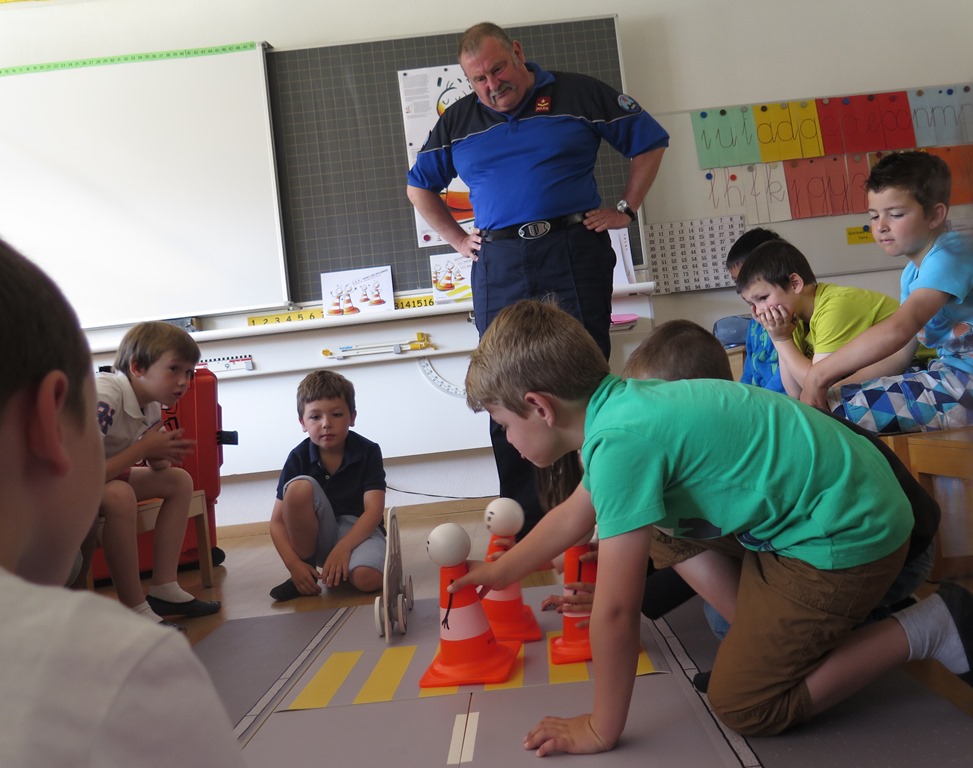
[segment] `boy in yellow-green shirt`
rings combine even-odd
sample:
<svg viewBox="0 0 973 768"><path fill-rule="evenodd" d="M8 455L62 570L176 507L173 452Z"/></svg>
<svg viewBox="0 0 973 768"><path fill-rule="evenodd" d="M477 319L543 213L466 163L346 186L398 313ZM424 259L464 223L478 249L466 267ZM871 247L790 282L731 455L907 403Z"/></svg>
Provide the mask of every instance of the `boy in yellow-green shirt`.
<svg viewBox="0 0 973 768"><path fill-rule="evenodd" d="M767 331L777 351L782 382L788 395L799 399L810 367L837 351L864 331L894 314L899 304L887 295L865 289L818 282L804 255L794 246L781 239L763 244L754 249L737 276L738 291L751 308L752 315ZM904 372L913 358L914 345L908 344L889 356L846 377L845 381L856 382Z"/></svg>

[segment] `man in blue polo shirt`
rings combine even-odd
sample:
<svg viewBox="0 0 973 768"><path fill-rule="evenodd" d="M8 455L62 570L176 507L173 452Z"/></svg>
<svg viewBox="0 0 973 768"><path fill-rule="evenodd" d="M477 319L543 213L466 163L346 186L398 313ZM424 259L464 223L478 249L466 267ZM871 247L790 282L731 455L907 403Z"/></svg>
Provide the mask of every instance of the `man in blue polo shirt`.
<svg viewBox="0 0 973 768"><path fill-rule="evenodd" d="M521 299L556 295L562 308L580 320L608 357L612 283L615 257L607 230L624 228L631 224L658 171L669 135L634 99L593 78L578 74L546 71L526 60L521 45L494 23L480 23L465 31L458 45L458 60L475 91L445 110L408 174L408 197L421 215L454 250L475 260L471 278L476 326L481 336L500 309ZM526 510L525 534L542 514L536 496L533 467L509 446L501 430L491 420L491 434L500 480L500 494L518 500ZM602 139L631 160L630 175L617 203L603 208L593 171ZM477 226L468 234L454 219L439 194L458 175L468 186Z"/></svg>

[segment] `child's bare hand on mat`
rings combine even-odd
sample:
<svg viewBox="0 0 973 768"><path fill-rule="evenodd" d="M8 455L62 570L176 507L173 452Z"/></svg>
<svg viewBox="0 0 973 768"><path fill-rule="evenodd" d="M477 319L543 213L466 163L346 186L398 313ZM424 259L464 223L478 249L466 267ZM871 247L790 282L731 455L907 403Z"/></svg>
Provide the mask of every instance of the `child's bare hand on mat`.
<svg viewBox="0 0 973 768"><path fill-rule="evenodd" d="M536 750L536 755L541 757L558 752L577 754L588 754L602 752L612 749L613 745L606 743L594 729L591 714L586 714L571 718L546 717L532 729L524 739L524 748Z"/></svg>

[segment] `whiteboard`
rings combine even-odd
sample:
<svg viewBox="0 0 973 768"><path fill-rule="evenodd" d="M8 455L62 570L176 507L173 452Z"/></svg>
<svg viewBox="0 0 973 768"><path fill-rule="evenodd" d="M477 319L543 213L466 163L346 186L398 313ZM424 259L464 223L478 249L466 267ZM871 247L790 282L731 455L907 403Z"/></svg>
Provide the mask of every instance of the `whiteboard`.
<svg viewBox="0 0 973 768"><path fill-rule="evenodd" d="M134 322L280 307L289 301L263 46L254 42L215 48L145 54L0 70L0 99L5 117L0 123L0 235L47 271L66 294L86 329Z"/></svg>

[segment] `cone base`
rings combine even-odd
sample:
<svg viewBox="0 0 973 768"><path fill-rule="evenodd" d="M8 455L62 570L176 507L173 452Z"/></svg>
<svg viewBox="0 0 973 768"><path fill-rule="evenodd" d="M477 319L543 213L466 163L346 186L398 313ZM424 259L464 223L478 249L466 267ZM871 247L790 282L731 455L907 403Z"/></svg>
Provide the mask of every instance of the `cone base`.
<svg viewBox="0 0 973 768"><path fill-rule="evenodd" d="M568 641L562 636L551 639L549 646L550 659L552 663L557 664L573 663L592 660L592 653L588 637Z"/></svg>
<svg viewBox="0 0 973 768"><path fill-rule="evenodd" d="M443 661L441 652L436 657L419 681L420 688L444 687L485 683L502 683L510 678L522 644L521 642L497 641L495 651L487 658L475 659L467 662L448 664Z"/></svg>
<svg viewBox="0 0 973 768"><path fill-rule="evenodd" d="M520 640L526 642L541 640L542 632L531 608L521 602L518 609L508 610L501 601L494 601L484 600L483 605L493 633L498 640Z"/></svg>

